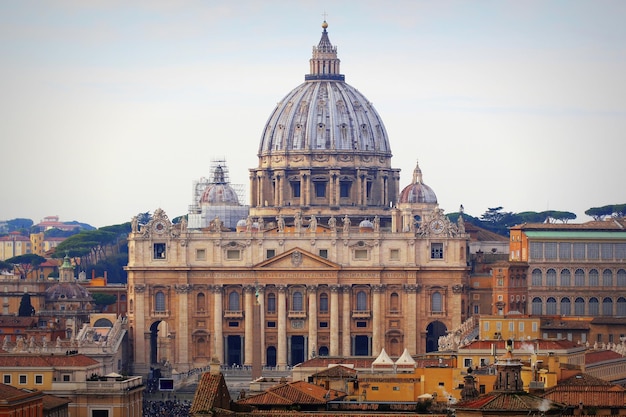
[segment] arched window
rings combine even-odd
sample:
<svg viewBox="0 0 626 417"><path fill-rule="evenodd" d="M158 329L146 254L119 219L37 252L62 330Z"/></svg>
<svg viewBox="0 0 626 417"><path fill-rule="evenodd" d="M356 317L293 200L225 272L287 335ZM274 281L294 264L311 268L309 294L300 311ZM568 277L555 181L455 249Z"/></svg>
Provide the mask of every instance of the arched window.
<svg viewBox="0 0 626 417"><path fill-rule="evenodd" d="M542 273L540 269L534 269L532 272L532 285L535 286L541 286L542 284Z"/></svg>
<svg viewBox="0 0 626 417"><path fill-rule="evenodd" d="M366 291L360 291L357 293L356 300L356 310L359 311L366 311L367 309L367 296L365 292Z"/></svg>
<svg viewBox="0 0 626 417"><path fill-rule="evenodd" d="M198 293L196 297L196 310L202 312L206 311L206 298L204 294L205 293Z"/></svg>
<svg viewBox="0 0 626 417"><path fill-rule="evenodd" d="M328 294L326 293L321 293L320 296L319 305L319 309L320 313L328 313L329 309L329 303Z"/></svg>
<svg viewBox="0 0 626 417"><path fill-rule="evenodd" d="M622 297L619 297L617 301L617 316L621 316L622 317L626 316L626 298Z"/></svg>
<svg viewBox="0 0 626 417"><path fill-rule="evenodd" d="M575 272L575 286L584 286L585 284L585 275L583 270L581 269L577 269Z"/></svg>
<svg viewBox="0 0 626 417"><path fill-rule="evenodd" d="M395 292L393 292L390 296L390 310L393 312L398 312L399 310L399 295Z"/></svg>
<svg viewBox="0 0 626 417"><path fill-rule="evenodd" d="M617 273L617 286L622 287L626 287L626 270L622 269L619 269Z"/></svg>
<svg viewBox="0 0 626 417"><path fill-rule="evenodd" d="M606 287L612 287L613 285L613 277L612 270L609 269L605 269L603 272L603 286Z"/></svg>
<svg viewBox="0 0 626 417"><path fill-rule="evenodd" d="M578 316L584 316L585 314L585 302L583 298L579 297L575 299L575 315Z"/></svg>
<svg viewBox="0 0 626 417"><path fill-rule="evenodd" d="M550 296L547 300L546 305L546 314L549 315L556 315L557 308L557 303L555 298Z"/></svg>
<svg viewBox="0 0 626 417"><path fill-rule="evenodd" d="M563 269L561 272L561 286L568 287L571 285L571 274L569 270L570 269Z"/></svg>
<svg viewBox="0 0 626 417"><path fill-rule="evenodd" d="M613 302L612 298L608 297L603 298L602 307L602 315L605 316L612 316L613 314Z"/></svg>
<svg viewBox="0 0 626 417"><path fill-rule="evenodd" d="M595 287L599 286L599 274L597 269L591 269L589 272L589 286L594 287Z"/></svg>
<svg viewBox="0 0 626 417"><path fill-rule="evenodd" d="M531 314L536 315L541 315L542 313L542 302L541 298L537 297L534 297L532 301L531 312L532 310Z"/></svg>
<svg viewBox="0 0 626 417"><path fill-rule="evenodd" d="M443 310L442 296L440 292L437 291L432 294L431 300L432 306L432 312L442 312Z"/></svg>
<svg viewBox="0 0 626 417"><path fill-rule="evenodd" d="M303 311L303 297L302 292L298 291L295 291L292 296L292 311L296 311L300 312Z"/></svg>
<svg viewBox="0 0 626 417"><path fill-rule="evenodd" d="M556 278L557 275L555 270L551 268L552 269L548 269L546 277L546 285L555 287L557 285Z"/></svg>
<svg viewBox="0 0 626 417"><path fill-rule="evenodd" d="M276 313L276 295L273 293L269 293L267 296L267 312L270 313Z"/></svg>
<svg viewBox="0 0 626 417"><path fill-rule="evenodd" d="M158 312L165 312L166 310L165 294L161 291L158 291L155 295L155 311Z"/></svg>
<svg viewBox="0 0 626 417"><path fill-rule="evenodd" d="M561 300L561 303L560 314L566 316L571 315L571 302L569 298L566 297Z"/></svg>
<svg viewBox="0 0 626 417"><path fill-rule="evenodd" d="M329 354L329 350L327 346L320 346L319 351L319 356L328 356Z"/></svg>
<svg viewBox="0 0 626 417"><path fill-rule="evenodd" d="M597 316L599 313L599 302L597 298L593 297L589 299L589 315L592 316Z"/></svg>
<svg viewBox="0 0 626 417"><path fill-rule="evenodd" d="M229 293L229 299L228 297L229 306L228 306L230 311L239 311L240 309L240 297L238 292L237 291L233 291Z"/></svg>

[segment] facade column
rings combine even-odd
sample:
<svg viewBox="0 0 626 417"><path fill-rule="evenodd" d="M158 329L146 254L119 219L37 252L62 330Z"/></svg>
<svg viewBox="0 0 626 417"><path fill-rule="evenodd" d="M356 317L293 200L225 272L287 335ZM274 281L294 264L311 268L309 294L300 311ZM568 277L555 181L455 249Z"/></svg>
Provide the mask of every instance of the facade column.
<svg viewBox="0 0 626 417"><path fill-rule="evenodd" d="M220 363L224 364L223 326L223 287L218 285L213 287L212 289L214 297L213 307L214 317L213 315L214 351L214 355L219 359Z"/></svg>
<svg viewBox="0 0 626 417"><path fill-rule="evenodd" d="M282 370L286 369L287 365L287 322L286 296L287 286L282 285L278 287L278 340L277 349L277 367Z"/></svg>
<svg viewBox="0 0 626 417"><path fill-rule="evenodd" d="M250 173L249 178L249 188L250 190L249 203L251 207L255 207L256 205L256 184L255 180L256 178L256 174L254 173Z"/></svg>
<svg viewBox="0 0 626 417"><path fill-rule="evenodd" d="M244 321L244 360L243 362L245 366L252 366L253 354L253 343L255 338L254 333L254 313L255 287L248 285L243 287L244 297L245 314Z"/></svg>
<svg viewBox="0 0 626 417"><path fill-rule="evenodd" d="M258 180L258 200L257 207L262 207L264 206L265 194L264 185L265 176L263 172L259 172L258 174L257 172Z"/></svg>
<svg viewBox="0 0 626 417"><path fill-rule="evenodd" d="M407 318L405 322L404 337L406 342L405 346L411 355L416 355L417 353L417 296L418 286L414 284L404 284L404 290L406 294L406 316Z"/></svg>
<svg viewBox="0 0 626 417"><path fill-rule="evenodd" d="M339 356L339 306L338 295L340 287L336 285L331 285L330 288L330 347L329 352L330 356Z"/></svg>
<svg viewBox="0 0 626 417"><path fill-rule="evenodd" d="M378 356L380 353L384 344L384 335L382 335L382 326L383 322L382 311L382 305L381 295L385 290L385 285L373 285L372 288L372 342L372 356Z"/></svg>
<svg viewBox="0 0 626 417"><path fill-rule="evenodd" d="M342 328L342 356L351 356L352 349L351 348L351 293L352 287L347 285L342 286L343 298L342 302L343 306L342 319L343 319Z"/></svg>
<svg viewBox="0 0 626 417"><path fill-rule="evenodd" d="M300 201L299 205L302 206L300 207L305 206L306 200L305 193L306 195L306 175L302 170L300 173Z"/></svg>
<svg viewBox="0 0 626 417"><path fill-rule="evenodd" d="M308 345L304 345L309 347L308 348L309 353L308 353L307 357L310 358L317 356L318 340L317 342L318 336L317 326L318 321L317 302L317 285L307 285L308 299Z"/></svg>
<svg viewBox="0 0 626 417"><path fill-rule="evenodd" d="M257 286L256 291L257 289L258 295L255 297L260 306L260 314L259 318L260 322L260 328L253 330L259 333L261 340L260 347L261 353L260 351L261 357L260 359L262 367L266 365L266 346L265 325L264 327L265 319L265 286Z"/></svg>
<svg viewBox="0 0 626 417"><path fill-rule="evenodd" d="M330 170L329 175L329 202L331 206L339 205L339 170Z"/></svg>
<svg viewBox="0 0 626 417"><path fill-rule="evenodd" d="M188 284L179 284L175 286L175 290L178 303L177 326L176 351L176 355L174 359L177 364L177 368L181 371L186 371L190 369L190 364L191 362L189 357L191 338L190 340L188 315L189 307L189 295L192 289L192 285Z"/></svg>

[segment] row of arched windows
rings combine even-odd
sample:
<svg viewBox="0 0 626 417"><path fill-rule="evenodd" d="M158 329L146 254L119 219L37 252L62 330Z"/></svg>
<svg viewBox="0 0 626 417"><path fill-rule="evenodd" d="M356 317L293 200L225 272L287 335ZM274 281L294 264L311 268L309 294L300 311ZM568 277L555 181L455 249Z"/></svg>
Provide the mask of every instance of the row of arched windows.
<svg viewBox="0 0 626 417"><path fill-rule="evenodd" d="M626 316L626 298L620 297L615 301L610 297L599 298L597 297L590 297L587 299L583 297L577 297L573 299L569 297L563 297L559 300L554 297L548 297L544 302L542 298L538 297L534 297L531 302L531 314L536 315L562 315L567 316L571 315L578 316Z"/></svg>
<svg viewBox="0 0 626 417"><path fill-rule="evenodd" d="M568 269L563 269L558 272L553 268L548 269L544 275L541 269L535 268L531 274L531 285L536 286L555 286L568 287L572 286L589 287L599 287L597 286L610 287L616 286L621 287L626 287L626 269L619 269L616 274L616 279L614 279L614 272L610 269L604 269L600 275L599 269L591 268L588 272L581 268L575 269L572 278L572 272Z"/></svg>

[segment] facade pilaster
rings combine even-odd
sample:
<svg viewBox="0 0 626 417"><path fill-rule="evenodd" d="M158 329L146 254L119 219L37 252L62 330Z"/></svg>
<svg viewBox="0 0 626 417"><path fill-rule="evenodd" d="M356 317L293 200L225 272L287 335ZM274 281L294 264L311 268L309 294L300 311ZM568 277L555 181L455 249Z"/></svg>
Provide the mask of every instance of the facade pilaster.
<svg viewBox="0 0 626 417"><path fill-rule="evenodd" d="M143 284L137 284L133 286L134 298L134 308L133 312L135 327L137 333L134 335L135 351L135 363L145 368L145 372L149 371L150 362L149 347L150 325L146 325L146 317L150 317L149 312L146 308L145 298L146 286ZM145 329L148 336L147 340L144 336L143 332L139 333L142 329Z"/></svg>
<svg viewBox="0 0 626 417"><path fill-rule="evenodd" d="M175 286L175 291L178 303L177 326L177 337L175 345L178 356L174 356L176 363L183 366L182 372L190 369L189 347L190 343L189 326L189 307L188 303L189 295L192 289L192 285L186 284L179 284Z"/></svg>

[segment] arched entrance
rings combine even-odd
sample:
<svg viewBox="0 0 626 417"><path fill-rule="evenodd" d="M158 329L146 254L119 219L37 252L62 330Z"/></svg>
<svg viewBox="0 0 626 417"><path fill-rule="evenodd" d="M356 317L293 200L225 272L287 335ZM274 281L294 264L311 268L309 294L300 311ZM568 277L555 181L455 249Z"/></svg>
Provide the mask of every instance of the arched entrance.
<svg viewBox="0 0 626 417"><path fill-rule="evenodd" d="M438 350L438 343L439 337L444 336L447 332L447 327L442 322L438 321L434 321L427 326L426 345L426 352L432 352Z"/></svg>
<svg viewBox="0 0 626 417"><path fill-rule="evenodd" d="M150 364L162 364L169 360L170 361L168 347L169 349L168 326L167 322L161 321L155 321L150 327Z"/></svg>

